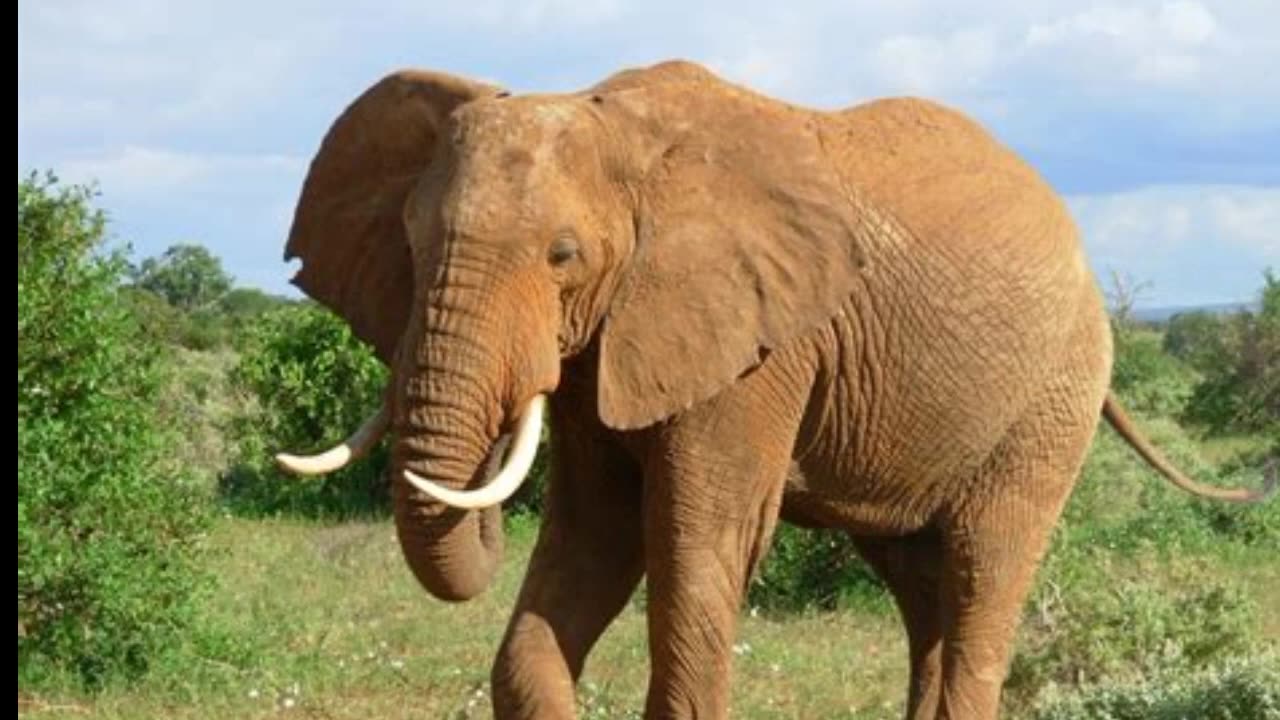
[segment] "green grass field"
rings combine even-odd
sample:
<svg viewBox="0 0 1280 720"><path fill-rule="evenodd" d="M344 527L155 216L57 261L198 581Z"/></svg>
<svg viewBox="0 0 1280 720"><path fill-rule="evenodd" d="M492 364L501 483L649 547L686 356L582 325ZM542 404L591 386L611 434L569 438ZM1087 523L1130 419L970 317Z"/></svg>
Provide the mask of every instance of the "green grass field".
<svg viewBox="0 0 1280 720"><path fill-rule="evenodd" d="M513 522L506 565L495 586L478 600L454 607L429 599L408 574L388 521L324 526L295 522L225 519L211 540L219 552L218 589L209 606L221 625L252 644L258 657L249 668L189 653L185 667L168 667L152 682L123 693L109 690L90 701L64 697L20 698L20 707L33 717L172 718L268 717L287 712L319 718L448 718L489 717L486 677L537 529L527 520ZM736 652L737 717L892 717L897 711L905 659L895 617L842 612L772 620L745 615ZM592 656L580 692L582 716L605 718L638 716L647 678L644 613L637 601L616 620Z"/></svg>
<svg viewBox="0 0 1280 720"><path fill-rule="evenodd" d="M19 714L29 717L104 718L455 718L488 717L487 673L535 536L537 519L525 515L511 519L507 559L495 587L474 602L452 606L432 600L416 585L404 564L389 520L328 524L299 520L249 520L224 515L209 538L218 585L204 603L215 637L197 639L160 663L150 677L130 688L109 688L96 695L19 693ZM1184 512L1190 504L1139 467L1112 438L1101 438L1025 616L1019 654L1006 696L1007 717L1031 717L1075 682L1156 681L1168 667L1192 671L1241 655L1260 658L1280 672L1273 649L1280 639L1280 565L1272 546L1198 532ZM735 660L733 715L744 718L898 718L901 712L906 669L904 640L895 614L882 603L861 603L831 611L786 614L744 610ZM640 597L612 625L590 659L579 693L581 717L588 718L640 717L647 676L645 621ZM1159 522L1171 523L1165 530L1145 532Z"/></svg>

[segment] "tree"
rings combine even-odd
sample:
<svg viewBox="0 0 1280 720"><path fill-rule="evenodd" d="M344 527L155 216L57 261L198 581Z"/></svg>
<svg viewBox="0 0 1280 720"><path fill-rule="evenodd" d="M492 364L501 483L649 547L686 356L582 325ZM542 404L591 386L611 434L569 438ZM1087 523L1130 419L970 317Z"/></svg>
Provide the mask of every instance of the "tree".
<svg viewBox="0 0 1280 720"><path fill-rule="evenodd" d="M220 299L218 303L220 310L235 321L242 321L254 318L291 303L288 298L267 293L255 288L238 287L231 290Z"/></svg>
<svg viewBox="0 0 1280 720"><path fill-rule="evenodd" d="M1111 270L1111 289L1106 294L1111 310L1113 328L1118 334L1129 330L1135 323L1133 312L1139 298L1152 286L1149 281L1138 282L1132 276Z"/></svg>
<svg viewBox="0 0 1280 720"><path fill-rule="evenodd" d="M132 677L146 671L159 652L186 639L203 576L199 569L200 539L210 515L192 480L169 462L176 431L158 409L163 377L160 352L139 327L120 291L128 267L121 253L102 248L106 225L102 212L91 207L92 191L84 187L58 187L56 178L32 176L18 184L18 582L18 673L20 686L69 676L93 687L114 676Z"/></svg>
<svg viewBox="0 0 1280 720"><path fill-rule="evenodd" d="M180 244L169 247L159 258L146 258L136 272L136 286L157 294L173 306L188 311L204 308L219 300L231 290L233 279L223 268L220 260L201 245L189 244Z"/></svg>
<svg viewBox="0 0 1280 720"><path fill-rule="evenodd" d="M1206 372L1225 357L1227 350L1225 346L1228 329L1226 325L1218 316L1206 311L1199 310L1190 312L1176 314L1170 319L1163 338L1163 349L1168 353L1201 372Z"/></svg>
<svg viewBox="0 0 1280 720"><path fill-rule="evenodd" d="M1204 378L1196 388L1185 413L1191 419L1205 424L1215 431L1259 431L1272 433L1274 437L1280 437L1280 278L1269 268L1264 274L1258 313L1242 311L1223 321L1220 335L1221 349L1218 356L1201 368Z"/></svg>

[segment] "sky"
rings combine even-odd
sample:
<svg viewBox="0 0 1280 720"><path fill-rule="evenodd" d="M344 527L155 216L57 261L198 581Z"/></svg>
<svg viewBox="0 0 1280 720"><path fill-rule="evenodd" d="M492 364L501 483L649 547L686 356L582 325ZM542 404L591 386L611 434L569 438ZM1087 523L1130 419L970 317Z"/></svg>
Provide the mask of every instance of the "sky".
<svg viewBox="0 0 1280 720"><path fill-rule="evenodd" d="M166 0L43 1L18 5L18 175L51 169L65 182L96 183L116 241L130 243L137 257L156 255L175 242L201 242L219 255L239 283L297 296L288 282L296 267L283 261L283 245L307 165L331 121L353 98L388 71L405 67L427 68L494 82L516 93L581 89L620 69L676 58L699 61L727 78L791 102L830 110L893 94L937 99L973 115L1035 166L1066 198L1080 226L1092 266L1106 288L1113 273L1143 286L1138 305L1151 307L1240 301L1255 298L1267 266L1280 271L1280 76L1280 2L1273 0L1100 2L1021 0L922 1L702 2L659 0L385 0L375 3L276 0L173 3Z"/></svg>

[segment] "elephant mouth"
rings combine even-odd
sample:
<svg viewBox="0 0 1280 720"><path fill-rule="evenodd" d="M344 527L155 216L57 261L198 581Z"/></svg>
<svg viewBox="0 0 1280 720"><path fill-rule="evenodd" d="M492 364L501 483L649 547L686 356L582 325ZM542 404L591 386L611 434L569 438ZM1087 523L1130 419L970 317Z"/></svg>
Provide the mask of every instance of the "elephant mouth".
<svg viewBox="0 0 1280 720"><path fill-rule="evenodd" d="M414 489L446 505L461 509L479 509L499 505L515 493L527 477L535 457L541 434L546 397L541 393L532 398L521 413L513 430L501 434L491 446L482 471L484 481L476 489L458 490L442 486L405 468L401 475ZM335 471L367 454L387 432L390 424L390 413L385 402L355 433L334 447L314 455L277 454L275 460L281 468L296 475L316 475Z"/></svg>
<svg viewBox="0 0 1280 720"><path fill-rule="evenodd" d="M486 479L483 485L473 490L456 490L442 486L418 475L407 468L402 471L403 478L418 491L444 504L461 509L479 509L499 505L515 493L527 477L536 454L542 428L543 414L546 400L545 395L539 394L531 399L517 420L514 430L499 437L490 449L484 473ZM510 453L504 452L510 445Z"/></svg>

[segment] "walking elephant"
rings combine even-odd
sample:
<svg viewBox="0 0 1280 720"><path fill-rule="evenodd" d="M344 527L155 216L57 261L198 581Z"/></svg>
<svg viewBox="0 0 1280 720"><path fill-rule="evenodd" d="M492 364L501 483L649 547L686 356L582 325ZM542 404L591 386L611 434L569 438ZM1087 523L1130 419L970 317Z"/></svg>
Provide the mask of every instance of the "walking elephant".
<svg viewBox="0 0 1280 720"><path fill-rule="evenodd" d="M571 717L575 684L592 645L645 577L650 645L647 717L724 717L729 709L731 649L743 594L779 520L850 531L897 598L910 640L910 718L994 718L1020 607L1102 416L1152 465L1183 489L1230 501L1257 501L1268 491L1210 488L1183 477L1130 423L1108 388L1113 353L1105 308L1066 207L1036 172L963 114L923 99L885 99L830 113L789 105L730 83L692 63L670 62L618 73L579 93L521 95L438 72L402 71L382 79L357 98L332 125L309 168L285 253L302 261L294 283L344 318L392 370L383 408L347 442L317 456L279 455L281 465L304 474L331 471L391 432L395 524L408 566L429 593L446 601L466 601L488 586L502 557L501 502L516 490L532 462L546 405L552 432L552 472L539 539L492 671L492 698L498 718Z"/></svg>

